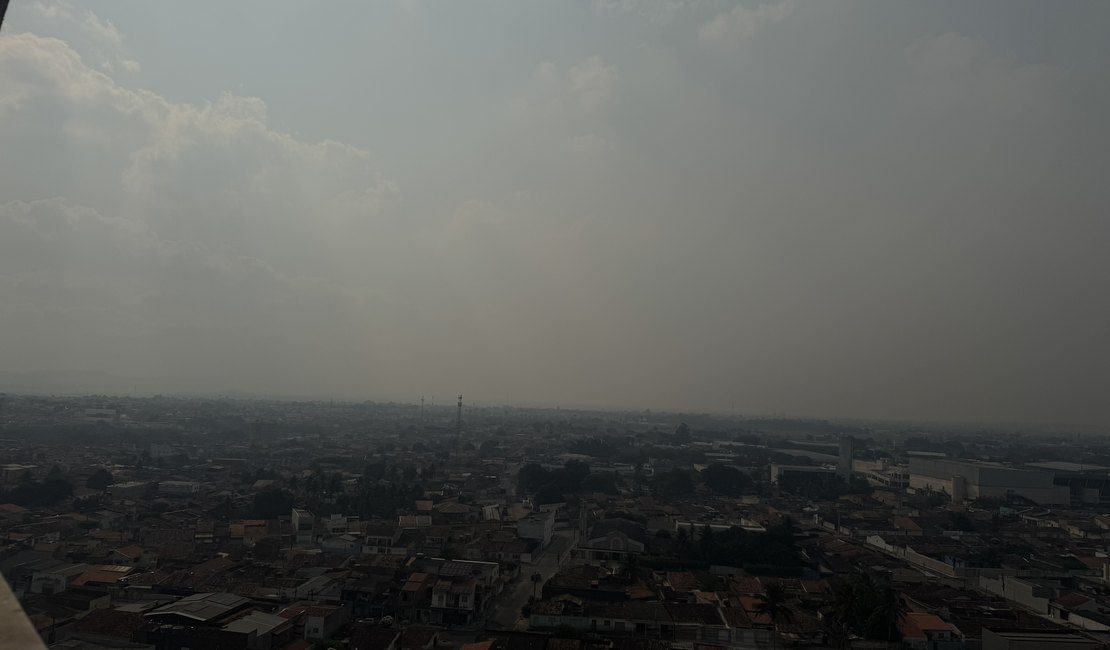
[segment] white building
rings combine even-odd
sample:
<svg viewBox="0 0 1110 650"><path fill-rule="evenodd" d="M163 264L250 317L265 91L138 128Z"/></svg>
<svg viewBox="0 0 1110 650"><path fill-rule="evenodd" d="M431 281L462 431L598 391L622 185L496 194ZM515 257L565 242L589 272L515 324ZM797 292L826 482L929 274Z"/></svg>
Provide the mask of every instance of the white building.
<svg viewBox="0 0 1110 650"><path fill-rule="evenodd" d="M909 460L909 486L911 490L946 493L953 501L974 500L980 498L992 498L1007 499L1011 497L1020 497L1041 505L1069 505L1071 500L1069 486L1054 484L1055 473L1049 470L1021 468L994 463L919 456L911 456Z"/></svg>
<svg viewBox="0 0 1110 650"><path fill-rule="evenodd" d="M295 539L297 543L311 543L314 539L314 529L315 517L310 511L301 509L293 508L291 518Z"/></svg>
<svg viewBox="0 0 1110 650"><path fill-rule="evenodd" d="M546 547L551 541L553 535L555 520L554 512L548 511L533 513L517 521L517 536L522 539L539 540L541 547Z"/></svg>

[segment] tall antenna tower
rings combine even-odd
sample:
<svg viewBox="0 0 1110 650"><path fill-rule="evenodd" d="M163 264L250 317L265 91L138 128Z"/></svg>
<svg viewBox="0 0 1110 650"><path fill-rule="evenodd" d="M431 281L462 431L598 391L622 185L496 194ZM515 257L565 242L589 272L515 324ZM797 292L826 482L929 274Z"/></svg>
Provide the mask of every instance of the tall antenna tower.
<svg viewBox="0 0 1110 650"><path fill-rule="evenodd" d="M423 434L424 417L425 403L425 399L423 395L420 402L419 423L419 431Z"/></svg>
<svg viewBox="0 0 1110 650"><path fill-rule="evenodd" d="M456 432L457 436L461 437L462 427L462 415L463 399L463 395L460 394L458 397L457 409Z"/></svg>

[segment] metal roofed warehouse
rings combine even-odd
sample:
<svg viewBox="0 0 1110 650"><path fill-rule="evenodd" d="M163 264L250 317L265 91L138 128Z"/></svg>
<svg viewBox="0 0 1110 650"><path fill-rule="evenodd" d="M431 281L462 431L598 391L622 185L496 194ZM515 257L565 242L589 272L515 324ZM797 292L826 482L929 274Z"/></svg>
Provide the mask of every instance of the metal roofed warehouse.
<svg viewBox="0 0 1110 650"><path fill-rule="evenodd" d="M159 621L178 622L186 624L212 624L250 605L250 600L230 593L198 593L159 607L145 614L146 618Z"/></svg>

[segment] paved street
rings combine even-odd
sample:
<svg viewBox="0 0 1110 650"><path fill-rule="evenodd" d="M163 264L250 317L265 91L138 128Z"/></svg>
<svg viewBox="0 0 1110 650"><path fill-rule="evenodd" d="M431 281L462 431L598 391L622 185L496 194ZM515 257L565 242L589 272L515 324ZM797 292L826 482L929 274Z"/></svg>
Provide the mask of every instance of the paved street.
<svg viewBox="0 0 1110 650"><path fill-rule="evenodd" d="M542 579L536 587L537 596L541 587L559 568L558 558L566 553L573 544L575 531L556 531L554 539L536 563L522 565L519 580L507 586L487 621L487 628L513 629L527 624L520 617L520 611L533 594L532 574L539 573Z"/></svg>

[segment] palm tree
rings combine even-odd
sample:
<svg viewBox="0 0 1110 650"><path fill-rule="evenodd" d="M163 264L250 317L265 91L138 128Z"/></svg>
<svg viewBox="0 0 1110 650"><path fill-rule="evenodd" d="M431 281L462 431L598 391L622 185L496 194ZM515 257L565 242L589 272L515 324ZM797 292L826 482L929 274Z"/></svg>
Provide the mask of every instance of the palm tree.
<svg viewBox="0 0 1110 650"><path fill-rule="evenodd" d="M713 530L711 526L707 523L703 527L699 544L702 551L708 554L712 549L714 541Z"/></svg>
<svg viewBox="0 0 1110 650"><path fill-rule="evenodd" d="M908 610L897 591L888 584L883 587L879 593L872 610L867 619L867 626L873 636L880 637L887 641L896 640L898 635L897 625L904 618Z"/></svg>
<svg viewBox="0 0 1110 650"><path fill-rule="evenodd" d="M772 632L772 647L777 647L777 628L780 623L788 623L793 621L793 613L786 604L787 598L786 591L779 582L768 584L763 594L757 594L757 602L752 610L758 615L766 615L771 621L775 628Z"/></svg>
<svg viewBox="0 0 1110 650"><path fill-rule="evenodd" d="M848 647L852 632L859 628L858 620L858 614L861 607L861 593L855 580L840 580L833 583L833 603L823 617L824 623L830 637L830 641L837 647Z"/></svg>
<svg viewBox="0 0 1110 650"><path fill-rule="evenodd" d="M840 617L849 629L862 634L866 627L866 619L870 614L871 610L869 604L874 598L878 588L870 574L864 573L858 573L834 587L834 600L835 614Z"/></svg>
<svg viewBox="0 0 1110 650"><path fill-rule="evenodd" d="M835 615L834 611L830 610L823 616L822 620L824 631L825 641L828 647L837 648L849 648L851 640L851 633L845 621Z"/></svg>

